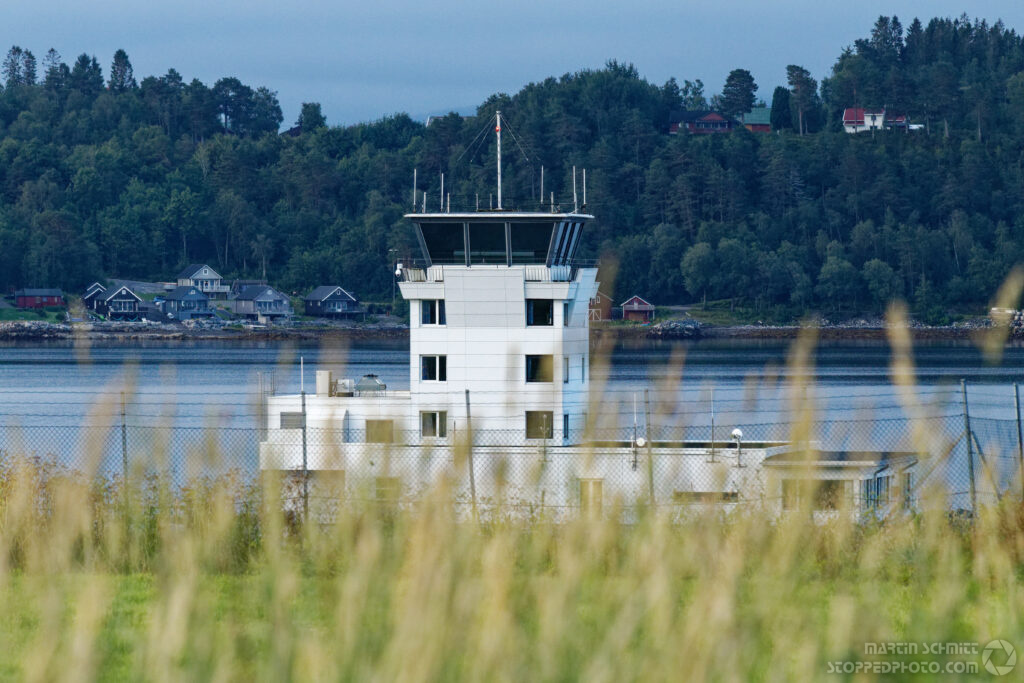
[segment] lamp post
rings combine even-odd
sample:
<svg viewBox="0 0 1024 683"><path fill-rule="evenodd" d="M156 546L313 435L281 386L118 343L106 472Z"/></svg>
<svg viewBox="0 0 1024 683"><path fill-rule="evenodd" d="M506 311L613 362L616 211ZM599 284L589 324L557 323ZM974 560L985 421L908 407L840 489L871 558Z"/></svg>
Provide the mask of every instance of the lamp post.
<svg viewBox="0 0 1024 683"><path fill-rule="evenodd" d="M395 276L392 281L392 303L390 313L394 316L394 311L396 295L396 284L397 276ZM389 260L395 261L391 255L397 253L397 249L392 248L388 250L389 256ZM397 269L397 262L396 267Z"/></svg>

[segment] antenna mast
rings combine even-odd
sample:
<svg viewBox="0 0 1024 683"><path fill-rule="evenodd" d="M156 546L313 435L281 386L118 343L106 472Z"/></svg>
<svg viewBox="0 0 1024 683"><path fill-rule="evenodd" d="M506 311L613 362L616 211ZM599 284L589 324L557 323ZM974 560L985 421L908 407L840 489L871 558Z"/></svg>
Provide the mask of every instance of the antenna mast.
<svg viewBox="0 0 1024 683"><path fill-rule="evenodd" d="M496 111L496 126L497 148L497 209L502 210L502 175L501 152L501 116L500 111Z"/></svg>

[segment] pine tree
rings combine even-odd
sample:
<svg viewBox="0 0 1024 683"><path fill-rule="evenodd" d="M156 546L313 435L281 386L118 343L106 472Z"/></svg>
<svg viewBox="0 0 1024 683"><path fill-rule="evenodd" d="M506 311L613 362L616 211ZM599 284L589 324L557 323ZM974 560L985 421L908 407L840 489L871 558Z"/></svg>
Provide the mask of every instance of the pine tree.
<svg viewBox="0 0 1024 683"><path fill-rule="evenodd" d="M806 69L797 65L787 65L787 79L791 93L791 106L796 109L798 120L798 131L801 136L807 132L806 115L813 104L817 89L817 83Z"/></svg>
<svg viewBox="0 0 1024 683"><path fill-rule="evenodd" d="M326 120L321 111L321 105L315 102L311 103L303 102L300 114L296 124L303 132L310 132L316 129L326 126Z"/></svg>
<svg viewBox="0 0 1024 683"><path fill-rule="evenodd" d="M735 118L751 110L755 101L755 93L758 87L749 71L744 69L734 69L729 73L722 92L720 101L721 113L731 118Z"/></svg>
<svg viewBox="0 0 1024 683"><path fill-rule="evenodd" d="M123 92L136 89L137 84L133 74L133 68L126 52L122 49L118 49L114 55L110 73L110 78L108 82L108 89L113 92Z"/></svg>
<svg viewBox="0 0 1024 683"><path fill-rule="evenodd" d="M792 118L790 106L790 94L789 90L782 86L777 86L773 93L771 108L771 129L775 131L792 128Z"/></svg>
<svg viewBox="0 0 1024 683"><path fill-rule="evenodd" d="M21 79L20 81L22 85L35 85L37 80L37 62L35 57L32 52L28 50L24 50L21 56L22 60L21 65Z"/></svg>
<svg viewBox="0 0 1024 683"><path fill-rule="evenodd" d="M8 52L3 62L2 69L6 87L10 88L21 83L22 78L23 58L23 50L18 46L12 46Z"/></svg>

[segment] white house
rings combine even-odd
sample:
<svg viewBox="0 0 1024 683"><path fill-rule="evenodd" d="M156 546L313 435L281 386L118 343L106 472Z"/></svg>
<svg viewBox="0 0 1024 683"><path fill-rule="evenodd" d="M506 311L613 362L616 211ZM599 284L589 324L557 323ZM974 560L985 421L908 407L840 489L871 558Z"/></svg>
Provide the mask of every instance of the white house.
<svg viewBox="0 0 1024 683"><path fill-rule="evenodd" d="M843 119L843 124L845 132L850 133L855 133L878 130L883 130L886 126L886 110L883 108L876 109L862 108L848 108L844 110Z"/></svg>

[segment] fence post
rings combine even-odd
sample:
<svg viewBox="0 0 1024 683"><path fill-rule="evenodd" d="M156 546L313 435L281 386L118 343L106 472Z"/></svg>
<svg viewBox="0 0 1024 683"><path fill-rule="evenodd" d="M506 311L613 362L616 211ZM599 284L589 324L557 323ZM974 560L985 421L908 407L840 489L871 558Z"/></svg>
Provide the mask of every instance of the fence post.
<svg viewBox="0 0 1024 683"><path fill-rule="evenodd" d="M1022 433L1022 425L1019 386L1020 384L1014 383L1015 405L1017 427L1018 447L1019 473L1021 478L1022 496L1022 500L1024 500L1024 433Z"/></svg>
<svg viewBox="0 0 1024 683"><path fill-rule="evenodd" d="M649 396L649 391L645 387L644 391L645 413L645 425L648 472L649 497L650 505L654 507L656 503L655 498L654 475L651 426L651 416Z"/></svg>
<svg viewBox="0 0 1024 683"><path fill-rule="evenodd" d="M308 465L307 442L307 426L306 395L304 389L301 392L302 448L302 470L303 516L304 522L308 520Z"/></svg>
<svg viewBox="0 0 1024 683"><path fill-rule="evenodd" d="M127 496L127 482L129 473L128 468L127 446L126 429L126 399L125 392L121 391L121 409L120 413L121 423L121 442L123 475L125 482L125 491Z"/></svg>
<svg viewBox="0 0 1024 683"><path fill-rule="evenodd" d="M471 506L474 522L478 522L477 501L475 483L475 476L473 454L473 433L471 420L470 397L470 389L465 389L465 398L467 429L467 440L468 460L469 478L471 497Z"/></svg>
<svg viewBox="0 0 1024 683"><path fill-rule="evenodd" d="M967 446L967 459L971 505L972 514L976 513L976 489L973 456L972 434L970 424L967 390L966 379L961 380L962 397L964 420L964 433Z"/></svg>

